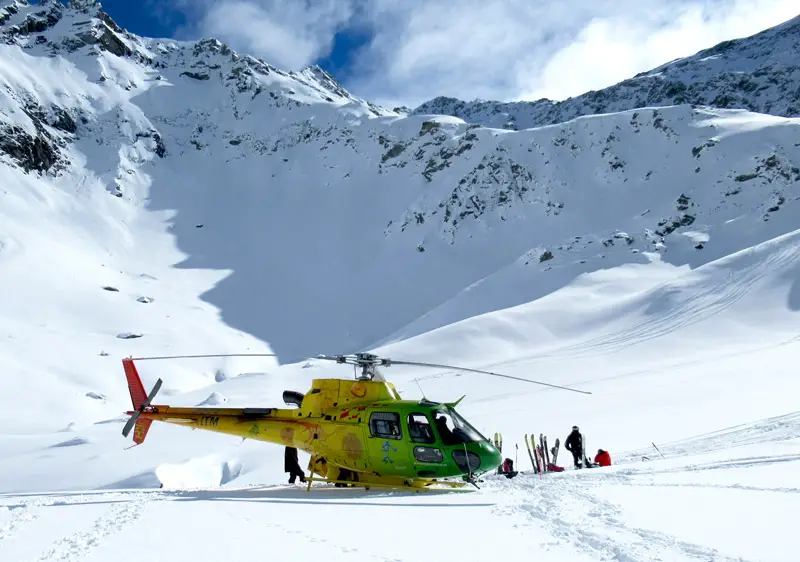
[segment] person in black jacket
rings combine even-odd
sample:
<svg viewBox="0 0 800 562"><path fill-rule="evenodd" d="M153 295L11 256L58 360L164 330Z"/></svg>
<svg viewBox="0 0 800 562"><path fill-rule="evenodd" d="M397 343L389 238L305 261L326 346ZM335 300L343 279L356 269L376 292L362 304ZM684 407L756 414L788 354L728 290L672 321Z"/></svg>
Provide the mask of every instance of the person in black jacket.
<svg viewBox="0 0 800 562"><path fill-rule="evenodd" d="M572 432L567 437L565 441L565 448L572 453L575 468L582 468L582 461L584 457L583 448L583 437L579 431L578 426L572 426Z"/></svg>
<svg viewBox="0 0 800 562"><path fill-rule="evenodd" d="M306 482L305 476L298 462L298 453L296 448L290 447L285 447L284 471L290 474L289 484L294 484L297 477L299 477L301 482Z"/></svg>

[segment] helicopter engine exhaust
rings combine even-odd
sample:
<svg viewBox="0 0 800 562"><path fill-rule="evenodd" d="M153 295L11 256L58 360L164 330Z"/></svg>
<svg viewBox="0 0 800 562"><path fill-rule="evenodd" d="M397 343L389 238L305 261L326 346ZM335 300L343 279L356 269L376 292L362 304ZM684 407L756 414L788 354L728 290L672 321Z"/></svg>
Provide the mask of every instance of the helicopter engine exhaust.
<svg viewBox="0 0 800 562"><path fill-rule="evenodd" d="M282 395L285 404L297 406L299 408L301 407L303 399L305 395L301 392L289 390L285 390Z"/></svg>

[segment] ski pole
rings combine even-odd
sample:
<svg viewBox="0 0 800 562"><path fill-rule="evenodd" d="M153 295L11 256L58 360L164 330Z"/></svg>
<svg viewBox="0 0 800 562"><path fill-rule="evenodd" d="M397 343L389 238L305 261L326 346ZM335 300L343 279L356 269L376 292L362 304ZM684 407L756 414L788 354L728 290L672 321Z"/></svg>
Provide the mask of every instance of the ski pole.
<svg viewBox="0 0 800 562"><path fill-rule="evenodd" d="M656 443L652 442L651 443L657 451L662 456L660 457L665 458L664 456L655 444Z"/></svg>

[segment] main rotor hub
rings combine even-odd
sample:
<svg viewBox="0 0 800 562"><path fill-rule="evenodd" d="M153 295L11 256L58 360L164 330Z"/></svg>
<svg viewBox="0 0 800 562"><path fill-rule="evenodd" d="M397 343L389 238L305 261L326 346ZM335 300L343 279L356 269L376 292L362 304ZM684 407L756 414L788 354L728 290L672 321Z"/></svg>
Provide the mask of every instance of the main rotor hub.
<svg viewBox="0 0 800 562"><path fill-rule="evenodd" d="M361 381L379 379L383 378L375 367L384 366L390 366L392 363L391 359L381 358L376 355L368 353L358 353L353 355L323 356L319 356L319 358L333 360L340 364L352 364L356 373L356 379ZM360 368L360 374L357 372Z"/></svg>

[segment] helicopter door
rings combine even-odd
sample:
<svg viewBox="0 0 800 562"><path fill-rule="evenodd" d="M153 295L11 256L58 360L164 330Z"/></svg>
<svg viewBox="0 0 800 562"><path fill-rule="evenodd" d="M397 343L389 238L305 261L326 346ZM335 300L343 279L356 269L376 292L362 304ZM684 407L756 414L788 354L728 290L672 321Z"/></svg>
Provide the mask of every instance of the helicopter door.
<svg viewBox="0 0 800 562"><path fill-rule="evenodd" d="M408 415L407 424L410 439L412 443L412 453L414 466L417 476L424 477L436 477L439 469L443 466L443 453L436 442L435 434L427 416L421 412L416 412Z"/></svg>
<svg viewBox="0 0 800 562"><path fill-rule="evenodd" d="M387 411L377 411L370 414L368 431L367 448L373 469L380 475L390 475L407 472L409 464L408 447L403 441L403 435L399 413Z"/></svg>

